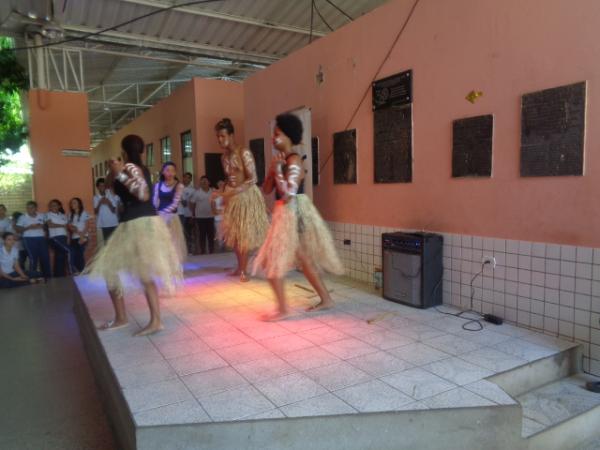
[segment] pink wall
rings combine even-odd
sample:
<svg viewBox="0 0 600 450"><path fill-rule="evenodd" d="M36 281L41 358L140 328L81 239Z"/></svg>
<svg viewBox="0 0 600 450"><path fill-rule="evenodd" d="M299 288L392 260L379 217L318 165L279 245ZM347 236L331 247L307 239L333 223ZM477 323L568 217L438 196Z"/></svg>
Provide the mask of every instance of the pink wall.
<svg viewBox="0 0 600 450"><path fill-rule="evenodd" d="M153 172L158 172L162 163L161 158L160 139L167 135L171 137L172 159L177 165L181 176L182 160L180 134L192 130L192 143L194 159L194 170L196 177L204 174L204 152L219 152L213 129L216 122L225 116L229 116L240 131L238 138L243 140L243 89L241 84L216 80L194 79L179 87L168 97L164 99L96 147L93 151L92 165L96 164L119 154L121 138L129 134L138 134L148 143L153 143L154 151L154 164L151 168Z"/></svg>
<svg viewBox="0 0 600 450"><path fill-rule="evenodd" d="M593 126L600 118L600 41L597 34L600 1L580 0L568 3L563 0L455 0L446 2L422 0L419 4L409 25L377 78L381 78L406 69L414 69L414 149L413 184L374 184L373 179L373 130L370 92L352 124L358 131L358 185L333 185L332 161L324 168L320 184L315 190L315 200L325 218L335 221L431 230L528 240L600 246L600 202L596 199L600 189L600 128ZM332 133L343 129L394 39L413 2L409 0L394 0L336 32L300 50L247 80L244 85L246 132L247 138L268 137L268 121L280 112L302 106L312 107L313 134L321 139L321 161L332 151ZM588 102L584 177L525 179L519 177L520 96L528 92L577 82L588 79ZM493 179L451 179L452 123L454 119L490 113L495 115ZM463 99L472 89L484 91L484 96L473 105ZM314 79L320 64L325 74L325 82L319 87Z"/></svg>
<svg viewBox="0 0 600 450"><path fill-rule="evenodd" d="M244 135L244 116L243 85L239 83L195 78L194 82L197 147L194 147L198 150L196 158L198 166L198 175L204 175L204 154L221 152L216 140L214 125L223 118L227 117L231 119L235 127L237 142L245 144Z"/></svg>
<svg viewBox="0 0 600 450"><path fill-rule="evenodd" d="M34 163L33 181L34 185L34 197L41 211L47 211L47 204L52 198L57 198L63 202L63 206L68 210L68 201L73 197L81 197L89 212L92 204L92 180L89 157L63 157L62 150L67 149L90 150L87 95L78 93L53 92L40 90L31 90L28 94L29 126L30 130L30 148Z"/></svg>

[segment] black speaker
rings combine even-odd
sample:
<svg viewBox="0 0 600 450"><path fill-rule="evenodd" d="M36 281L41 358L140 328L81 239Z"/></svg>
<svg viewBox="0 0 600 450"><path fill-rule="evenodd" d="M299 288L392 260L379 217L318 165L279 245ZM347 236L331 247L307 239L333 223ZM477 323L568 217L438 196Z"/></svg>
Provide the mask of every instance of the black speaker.
<svg viewBox="0 0 600 450"><path fill-rule="evenodd" d="M425 308L442 304L442 287L443 263L442 259L443 239L441 235L431 233L417 232L411 233L397 232L395 233L383 233L382 238L383 276L383 297L388 300L420 308Z"/></svg>

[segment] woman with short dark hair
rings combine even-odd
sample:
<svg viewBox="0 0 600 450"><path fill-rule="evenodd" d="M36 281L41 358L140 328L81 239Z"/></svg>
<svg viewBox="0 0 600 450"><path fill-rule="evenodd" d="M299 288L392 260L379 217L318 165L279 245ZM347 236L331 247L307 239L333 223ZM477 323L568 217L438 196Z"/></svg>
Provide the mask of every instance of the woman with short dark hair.
<svg viewBox="0 0 600 450"><path fill-rule="evenodd" d="M267 195L275 189L277 200L273 213L272 222L265 242L259 251L254 263L254 271L260 269L264 270L275 294L278 308L274 314L265 316L265 320L277 320L286 318L289 312L285 297L283 279L287 272L300 265L303 273L320 297L320 302L308 309L312 311L329 308L334 305L319 273L322 270L335 274L342 274L344 270L343 265L336 251L330 231L309 197L304 194L304 174L303 159L294 148L302 142L303 126L299 118L291 113L277 116L272 141L279 154L273 158L271 166L263 187Z"/></svg>

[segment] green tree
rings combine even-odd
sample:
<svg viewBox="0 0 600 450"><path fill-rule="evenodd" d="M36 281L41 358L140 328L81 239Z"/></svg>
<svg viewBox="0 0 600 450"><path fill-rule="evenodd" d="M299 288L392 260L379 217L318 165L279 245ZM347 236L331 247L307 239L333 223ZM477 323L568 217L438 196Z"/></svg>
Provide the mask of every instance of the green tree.
<svg viewBox="0 0 600 450"><path fill-rule="evenodd" d="M0 37L0 153L16 153L22 145L26 143L28 132L23 118L20 97L20 93L27 88L28 82L25 69L17 61L15 52L13 49L13 40L5 37ZM4 159L0 157L0 165L3 164Z"/></svg>

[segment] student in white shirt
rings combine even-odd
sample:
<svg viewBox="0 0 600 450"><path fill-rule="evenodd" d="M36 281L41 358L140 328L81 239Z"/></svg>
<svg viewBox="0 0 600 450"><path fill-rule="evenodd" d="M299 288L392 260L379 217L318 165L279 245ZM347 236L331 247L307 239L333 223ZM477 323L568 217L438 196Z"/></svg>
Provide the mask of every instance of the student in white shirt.
<svg viewBox="0 0 600 450"><path fill-rule="evenodd" d="M1 237L4 232L9 231L9 229L11 225L11 220L7 213L7 209L5 205L4 204L0 204L0 244L1 242Z"/></svg>
<svg viewBox="0 0 600 450"><path fill-rule="evenodd" d="M75 197L69 202L70 210L69 221L67 227L71 234L71 250L72 264L76 274L79 274L85 268L85 258L84 256L89 236L88 223L90 216L84 209L83 203L80 198Z"/></svg>
<svg viewBox="0 0 600 450"><path fill-rule="evenodd" d="M188 253L190 254L194 253L195 248L195 228L194 221L190 205L191 198L195 191L193 183L193 176L189 171L183 174L183 183L184 187L181 200L178 209L179 218L181 219L185 237Z"/></svg>
<svg viewBox="0 0 600 450"><path fill-rule="evenodd" d="M24 214L20 212L16 211L11 214L12 221L7 231L12 232L14 235L16 241L15 246L19 252L19 262L20 266L24 269L26 266L26 262L28 258L27 252L24 248L21 234L19 232L17 229L17 225L18 219Z"/></svg>
<svg viewBox="0 0 600 450"><path fill-rule="evenodd" d="M50 262L48 248L44 228L45 218L43 214L37 212L37 203L34 201L29 201L26 206L27 213L20 216L16 224L17 231L22 234L22 242L29 258L29 270L34 271L38 271L38 263L41 267L41 272L45 278L49 278L51 274L50 269Z"/></svg>
<svg viewBox="0 0 600 450"><path fill-rule="evenodd" d="M54 252L53 277L62 277L66 275L67 271L67 266L72 272L71 259L70 255L71 251L68 242L68 237L67 228L68 220L61 203L58 199L54 199L49 202L49 210L46 216L46 224L48 228L49 244Z"/></svg>
<svg viewBox="0 0 600 450"><path fill-rule="evenodd" d="M16 241L13 232L7 231L0 235L4 243L0 244L0 288L7 288L16 287L33 283L43 280L41 274L33 272L27 272L22 269L19 263L19 252L15 245Z"/></svg>
<svg viewBox="0 0 600 450"><path fill-rule="evenodd" d="M191 199L201 253L206 254L206 243L208 240L208 245L209 253L214 253L215 226L214 215L212 200L212 195L213 191L210 187L210 182L206 176L200 177L200 188L196 190Z"/></svg>
<svg viewBox="0 0 600 450"><path fill-rule="evenodd" d="M224 247L224 237L223 233L222 224L224 209L224 200L222 196L218 196L213 199L213 210L215 214L214 220L215 218L216 243L219 251L223 251ZM224 180L218 180L216 192L223 194L226 184Z"/></svg>
<svg viewBox="0 0 600 450"><path fill-rule="evenodd" d="M98 192L93 199L94 212L96 216L96 226L101 229L104 242L106 242L117 227L119 223L118 210L120 199L111 190L106 188L105 178L98 178L96 185Z"/></svg>

